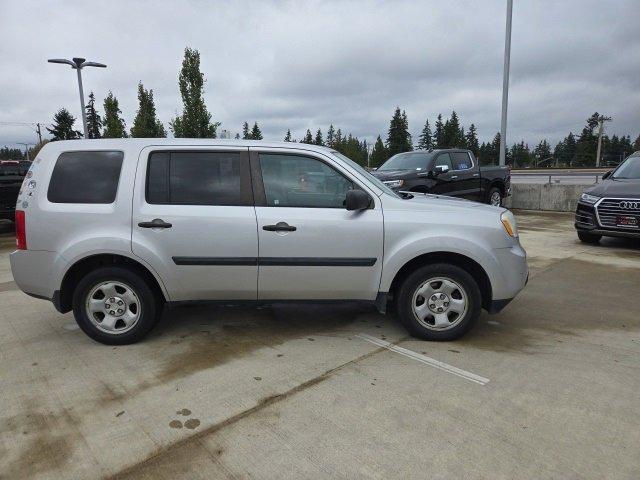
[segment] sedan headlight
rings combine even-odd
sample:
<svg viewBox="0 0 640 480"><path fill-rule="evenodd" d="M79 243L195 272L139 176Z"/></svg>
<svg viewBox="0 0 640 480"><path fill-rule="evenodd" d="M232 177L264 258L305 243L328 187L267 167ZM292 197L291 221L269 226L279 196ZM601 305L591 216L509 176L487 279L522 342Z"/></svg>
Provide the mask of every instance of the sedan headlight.
<svg viewBox="0 0 640 480"><path fill-rule="evenodd" d="M402 187L404 183L404 180L390 180L388 181L384 181L383 183L388 186L388 187L393 189Z"/></svg>
<svg viewBox="0 0 640 480"><path fill-rule="evenodd" d="M595 204L599 199L600 201L600 197L592 195L586 193L582 193L580 199L583 202L589 204Z"/></svg>
<svg viewBox="0 0 640 480"><path fill-rule="evenodd" d="M517 223L515 217L511 211L507 210L501 214L501 221L505 230L509 236L514 237L518 237L518 230Z"/></svg>

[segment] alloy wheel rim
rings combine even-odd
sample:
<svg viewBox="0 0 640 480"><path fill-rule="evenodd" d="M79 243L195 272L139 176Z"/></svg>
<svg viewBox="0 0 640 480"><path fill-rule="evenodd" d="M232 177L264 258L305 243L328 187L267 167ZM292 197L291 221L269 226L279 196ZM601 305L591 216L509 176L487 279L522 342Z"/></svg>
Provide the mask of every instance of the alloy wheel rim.
<svg viewBox="0 0 640 480"><path fill-rule="evenodd" d="M138 296L132 287L122 282L116 281L108 281L97 284L92 288L87 296L85 305L87 317L97 329L105 333L118 335L130 331L137 323L141 315L141 305Z"/></svg>
<svg viewBox="0 0 640 480"><path fill-rule="evenodd" d="M499 192L493 192L490 199L491 205L496 206L500 206L501 201L501 197Z"/></svg>
<svg viewBox="0 0 640 480"><path fill-rule="evenodd" d="M451 329L458 325L464 318L468 309L468 295L458 282L446 277L434 277L423 282L416 290L412 298L412 307L415 318L422 326L430 330L442 331Z"/></svg>

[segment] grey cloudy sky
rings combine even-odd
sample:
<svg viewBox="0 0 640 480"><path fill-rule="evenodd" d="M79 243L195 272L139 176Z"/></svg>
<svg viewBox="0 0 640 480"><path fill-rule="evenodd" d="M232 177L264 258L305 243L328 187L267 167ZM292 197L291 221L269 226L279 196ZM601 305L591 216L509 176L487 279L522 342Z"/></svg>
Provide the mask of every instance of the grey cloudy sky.
<svg viewBox="0 0 640 480"><path fill-rule="evenodd" d="M464 126L476 123L481 140L487 140L499 129L506 0L414 1L162 1L54 1L0 0L0 122L50 122L54 111L64 106L79 119L79 104L75 74L66 66L46 64L46 58L80 56L108 64L108 68L84 70L85 92L94 91L100 104L110 89L118 98L129 128L137 109L136 87L139 80L154 91L158 115L165 124L181 109L177 78L185 45L201 51L207 106L222 127L237 133L244 121L258 121L267 139L281 140L289 127L297 139L308 129L327 128L329 123L368 140L381 133L385 139L389 120L396 105L406 110L415 142L425 120L456 110ZM594 110L614 117L607 131L637 137L640 132L640 1L636 0L576 0L554 1L515 0L514 8L508 142L524 140L532 144L545 137L554 142L571 130L577 133ZM0 126L0 145L34 141L35 137L27 127Z"/></svg>

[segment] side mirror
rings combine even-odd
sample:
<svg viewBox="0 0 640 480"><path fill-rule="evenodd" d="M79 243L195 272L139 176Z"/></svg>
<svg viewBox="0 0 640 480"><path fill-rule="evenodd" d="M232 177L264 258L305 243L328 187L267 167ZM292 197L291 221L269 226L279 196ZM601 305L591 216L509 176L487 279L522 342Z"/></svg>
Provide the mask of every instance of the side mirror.
<svg viewBox="0 0 640 480"><path fill-rule="evenodd" d="M371 204L371 199L367 193L361 190L357 190L348 190L346 194L346 199L345 203L347 211L355 211L368 209Z"/></svg>
<svg viewBox="0 0 640 480"><path fill-rule="evenodd" d="M602 175L601 179L602 178L603 180L609 178L613 172L612 170L606 172Z"/></svg>
<svg viewBox="0 0 640 480"><path fill-rule="evenodd" d="M449 169L448 166L444 165L439 165L434 167L433 171L436 176L444 173L448 172Z"/></svg>

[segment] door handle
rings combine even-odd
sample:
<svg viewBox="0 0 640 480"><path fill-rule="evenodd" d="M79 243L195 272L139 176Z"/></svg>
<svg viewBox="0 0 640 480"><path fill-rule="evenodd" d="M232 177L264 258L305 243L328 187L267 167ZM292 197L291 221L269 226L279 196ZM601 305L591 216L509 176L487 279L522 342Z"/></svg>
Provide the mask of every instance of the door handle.
<svg viewBox="0 0 640 480"><path fill-rule="evenodd" d="M451 178L449 179L453 180L458 178L458 176L456 175L454 175L449 177Z"/></svg>
<svg viewBox="0 0 640 480"><path fill-rule="evenodd" d="M157 218L153 220L148 222L142 222L138 223L138 226L142 228L171 228L173 224L169 223L168 223L161 219Z"/></svg>
<svg viewBox="0 0 640 480"><path fill-rule="evenodd" d="M284 232L295 231L298 229L294 226L290 226L285 222L278 222L277 224L273 225L265 225L261 228L266 231L272 231L277 232L282 231Z"/></svg>
<svg viewBox="0 0 640 480"><path fill-rule="evenodd" d="M478 177L479 175L479 173L475 173L474 172L473 177Z"/></svg>

